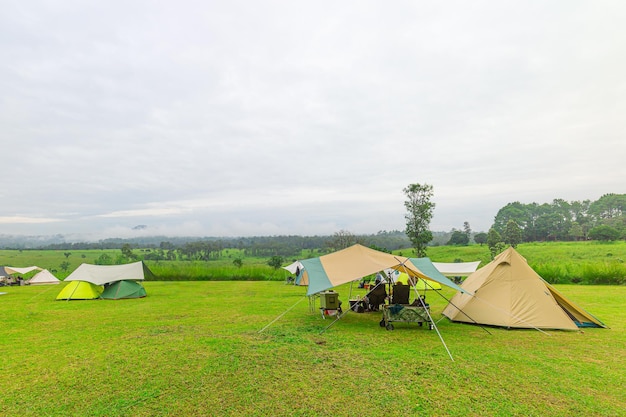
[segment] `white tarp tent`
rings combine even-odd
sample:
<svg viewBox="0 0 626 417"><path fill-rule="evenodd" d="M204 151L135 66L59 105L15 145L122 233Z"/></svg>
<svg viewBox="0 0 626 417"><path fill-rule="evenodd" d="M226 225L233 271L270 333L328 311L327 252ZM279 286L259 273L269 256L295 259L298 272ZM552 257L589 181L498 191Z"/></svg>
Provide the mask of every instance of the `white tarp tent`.
<svg viewBox="0 0 626 417"><path fill-rule="evenodd" d="M23 267L17 267L3 266L5 267L0 267L0 276L7 276L11 274L25 274L32 271L37 270L41 270L43 269L37 266Z"/></svg>
<svg viewBox="0 0 626 417"><path fill-rule="evenodd" d="M137 281L138 280L144 280L146 276L153 277L152 273L142 261L139 261L134 263L121 265L104 265L82 264L65 279L65 281L82 281L89 282L95 285L103 285L118 281L127 280Z"/></svg>
<svg viewBox="0 0 626 417"><path fill-rule="evenodd" d="M462 276L468 276L477 270L477 269L481 261L476 261L474 262L445 263L437 262L433 262L433 264L438 271L442 274L449 277Z"/></svg>
<svg viewBox="0 0 626 417"><path fill-rule="evenodd" d="M49 271L46 268L35 275L29 280L26 282L30 285L35 285L56 284L60 284L61 281L57 278Z"/></svg>

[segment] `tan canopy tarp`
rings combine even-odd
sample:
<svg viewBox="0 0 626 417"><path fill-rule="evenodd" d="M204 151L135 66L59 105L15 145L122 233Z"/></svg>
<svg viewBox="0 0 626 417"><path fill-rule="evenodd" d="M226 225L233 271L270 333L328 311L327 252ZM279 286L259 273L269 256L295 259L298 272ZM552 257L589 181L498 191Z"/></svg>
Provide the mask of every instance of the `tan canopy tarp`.
<svg viewBox="0 0 626 417"><path fill-rule="evenodd" d="M528 264L526 259L511 247L499 255L491 262L468 277L462 284L462 288L474 294L473 298L463 293L457 293L443 311L443 315L454 321L482 324L514 328L527 328L575 330L579 327L606 327L603 323L568 300L540 277Z"/></svg>
<svg viewBox="0 0 626 417"><path fill-rule="evenodd" d="M434 280L422 272L407 258L382 252L357 244L348 248L315 258L300 261L304 268L301 272L301 279L309 283L307 295L311 295L342 284L354 281L389 268L408 273L412 276L428 280ZM464 290L448 280L444 284L460 291Z"/></svg>

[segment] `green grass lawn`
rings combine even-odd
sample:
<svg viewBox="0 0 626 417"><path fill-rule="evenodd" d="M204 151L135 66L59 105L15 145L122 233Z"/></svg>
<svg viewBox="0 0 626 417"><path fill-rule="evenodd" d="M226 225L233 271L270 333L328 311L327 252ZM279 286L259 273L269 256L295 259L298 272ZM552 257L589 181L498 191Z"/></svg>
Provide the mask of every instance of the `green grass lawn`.
<svg viewBox="0 0 626 417"><path fill-rule="evenodd" d="M583 332L488 329L440 320L437 327L454 360L450 358L437 332L411 323L396 323L393 332L379 327L380 313L349 313L339 321L324 320L318 312L310 312L305 289L270 281L196 282L145 282L148 298L131 300L54 301L62 286L0 287L0 310L4 319L0 331L0 387L0 415L5 416L506 416L621 416L626 408L626 313L623 306L626 296L626 286L557 285L557 289L606 323L611 329L587 329ZM446 300L429 293L433 316L438 320ZM337 288L345 307L351 290L348 285ZM365 291L353 289L352 295ZM442 291L449 298L451 290Z"/></svg>

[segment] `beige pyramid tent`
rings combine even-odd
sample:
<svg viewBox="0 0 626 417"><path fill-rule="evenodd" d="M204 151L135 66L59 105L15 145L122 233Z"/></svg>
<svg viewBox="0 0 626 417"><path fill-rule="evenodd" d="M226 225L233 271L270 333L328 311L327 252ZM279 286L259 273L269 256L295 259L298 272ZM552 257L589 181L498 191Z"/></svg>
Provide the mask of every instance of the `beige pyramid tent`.
<svg viewBox="0 0 626 417"><path fill-rule="evenodd" d="M569 300L540 277L520 254L511 247L500 254L491 262L468 277L462 285L465 290L474 293L474 298L459 292L452 298L442 314L454 321L473 323L513 328L559 329L576 330L580 327L606 327L603 323Z"/></svg>
<svg viewBox="0 0 626 417"><path fill-rule="evenodd" d="M58 284L62 282L50 272L46 268L35 275L29 280L28 279L28 284L33 285Z"/></svg>

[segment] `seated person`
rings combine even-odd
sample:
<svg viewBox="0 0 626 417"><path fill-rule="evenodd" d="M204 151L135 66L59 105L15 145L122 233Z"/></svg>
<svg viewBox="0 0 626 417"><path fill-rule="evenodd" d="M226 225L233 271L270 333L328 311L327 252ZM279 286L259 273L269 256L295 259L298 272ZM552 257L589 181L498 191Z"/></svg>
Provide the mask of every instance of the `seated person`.
<svg viewBox="0 0 626 417"><path fill-rule="evenodd" d="M393 286L392 298L391 303L394 304L403 304L408 305L409 303L410 285L405 285L401 282L399 282Z"/></svg>
<svg viewBox="0 0 626 417"><path fill-rule="evenodd" d="M368 301L368 309L371 311L378 311L381 304L384 304L387 294L385 289L385 285L381 282L377 280L371 290L367 293L365 297Z"/></svg>

